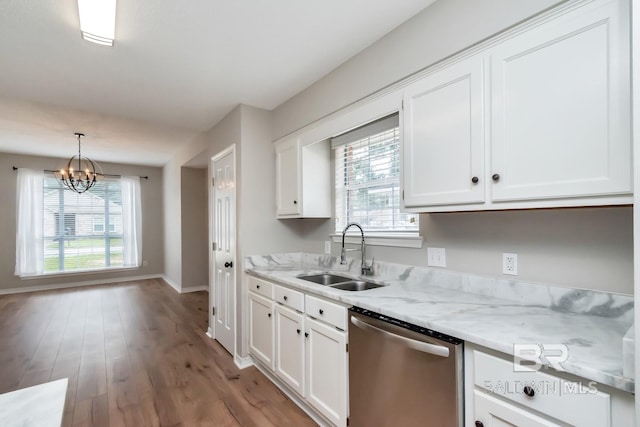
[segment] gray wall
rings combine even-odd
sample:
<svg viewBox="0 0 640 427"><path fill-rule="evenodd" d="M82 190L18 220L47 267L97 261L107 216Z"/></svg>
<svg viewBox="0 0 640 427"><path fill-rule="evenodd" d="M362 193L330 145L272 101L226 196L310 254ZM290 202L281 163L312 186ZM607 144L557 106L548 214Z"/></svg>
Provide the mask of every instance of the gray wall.
<svg viewBox="0 0 640 427"><path fill-rule="evenodd" d="M422 249L411 249L372 247L369 254L381 260L426 266L426 246L444 247L447 251L447 269L491 276L501 276L501 252L515 252L519 254L519 279L549 283L563 286L598 289L626 293L633 293L632 211L630 207L613 208L424 214L420 215L421 233L427 241ZM414 73L560 2L556 0L517 1L505 0L440 0L273 111L273 139L284 136ZM300 224L288 227L297 235L306 251L322 252L329 234L334 232L332 221L288 220ZM338 245L333 245L333 254L339 253Z"/></svg>
<svg viewBox="0 0 640 427"><path fill-rule="evenodd" d="M206 142L205 137L201 136L185 144L162 169L163 183L162 191L163 197L162 211L164 216L163 228L164 238L164 278L180 291L182 287L182 219L182 192L181 182L182 176L181 169L185 164L203 150ZM181 146L178 140L175 145Z"/></svg>
<svg viewBox="0 0 640 427"><path fill-rule="evenodd" d="M0 215L3 225L0 229L0 241L4 242L0 249L0 290L57 285L64 285L89 281L113 280L115 283L119 278L136 276L161 275L164 270L163 246L162 175L162 168L106 163L100 163L104 173L150 176L148 180L141 180L142 223L143 233L143 258L148 264L138 269L106 273L77 274L36 279L21 279L14 275L15 263L16 209L16 172L12 171L12 166L34 169L56 169L65 165L68 159L61 159L0 153L0 180L3 184L0 188Z"/></svg>
<svg viewBox="0 0 640 427"><path fill-rule="evenodd" d="M181 220L182 242L182 288L208 286L208 203L207 170L187 167L181 167Z"/></svg>

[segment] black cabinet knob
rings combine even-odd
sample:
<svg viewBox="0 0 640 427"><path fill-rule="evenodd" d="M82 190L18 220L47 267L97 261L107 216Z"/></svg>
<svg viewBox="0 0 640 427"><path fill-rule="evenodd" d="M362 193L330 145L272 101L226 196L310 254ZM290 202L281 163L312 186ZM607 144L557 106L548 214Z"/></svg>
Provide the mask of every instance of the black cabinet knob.
<svg viewBox="0 0 640 427"><path fill-rule="evenodd" d="M475 184L479 182L479 178L477 176L473 176L471 180L473 184L474 183Z"/></svg>
<svg viewBox="0 0 640 427"><path fill-rule="evenodd" d="M270 313L268 313L268 317L271 318L272 314Z"/></svg>
<svg viewBox="0 0 640 427"><path fill-rule="evenodd" d="M475 424L475 427L484 427L484 426L483 422L476 420L474 424Z"/></svg>
<svg viewBox="0 0 640 427"><path fill-rule="evenodd" d="M323 315L324 311L325 310L320 309L319 312L320 315Z"/></svg>
<svg viewBox="0 0 640 427"><path fill-rule="evenodd" d="M498 174L493 174L492 176L492 180L496 182L498 182L500 178L500 175Z"/></svg>
<svg viewBox="0 0 640 427"><path fill-rule="evenodd" d="M225 268L229 268L233 267L233 262L225 262L224 265Z"/></svg>
<svg viewBox="0 0 640 427"><path fill-rule="evenodd" d="M530 386L525 386L523 389L524 394L528 396L529 397L534 397L535 393L535 390Z"/></svg>
<svg viewBox="0 0 640 427"><path fill-rule="evenodd" d="M305 334L305 337L307 337L309 336L309 333L305 332L304 336Z"/></svg>
<svg viewBox="0 0 640 427"><path fill-rule="evenodd" d="M297 200L294 200L293 203L296 204L297 204Z"/></svg>
<svg viewBox="0 0 640 427"><path fill-rule="evenodd" d="M288 298L289 297L285 296L283 297L286 302L288 299Z"/></svg>
<svg viewBox="0 0 640 427"><path fill-rule="evenodd" d="M300 331L302 330L298 329L296 330L298 335L302 332Z"/></svg>
<svg viewBox="0 0 640 427"><path fill-rule="evenodd" d="M260 285L256 285L256 288L259 289L260 289Z"/></svg>

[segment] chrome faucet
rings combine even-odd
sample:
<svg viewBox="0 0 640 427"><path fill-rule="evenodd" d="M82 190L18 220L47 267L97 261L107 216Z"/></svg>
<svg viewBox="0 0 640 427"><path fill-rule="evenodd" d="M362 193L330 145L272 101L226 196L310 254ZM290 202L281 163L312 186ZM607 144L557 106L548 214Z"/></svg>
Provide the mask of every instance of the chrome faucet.
<svg viewBox="0 0 640 427"><path fill-rule="evenodd" d="M341 263L342 265L346 264L346 251L355 251L360 250L362 255L361 266L361 275L373 275L374 273L373 267L374 263L373 257L370 265L366 265L365 245L365 241L364 232L361 226L357 223L349 223L344 229L342 235ZM362 238L361 247L360 249L345 249L345 236L348 229L353 226L359 228L361 233Z"/></svg>

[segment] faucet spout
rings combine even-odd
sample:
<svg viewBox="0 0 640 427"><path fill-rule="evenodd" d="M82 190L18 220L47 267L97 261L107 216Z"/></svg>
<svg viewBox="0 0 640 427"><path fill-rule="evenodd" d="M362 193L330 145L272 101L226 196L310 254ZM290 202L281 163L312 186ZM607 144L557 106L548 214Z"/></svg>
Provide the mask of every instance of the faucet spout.
<svg viewBox="0 0 640 427"><path fill-rule="evenodd" d="M361 242L361 247L360 249L362 257L361 264L361 273L364 275L373 275L373 260L371 265L368 266L366 263L366 251L364 231L362 227L357 223L354 222L347 225L344 229L342 235L341 259L340 263L343 265L346 264L346 253L347 249L345 249L345 237L348 230L350 228L353 226L357 227L360 231L362 239ZM356 249L349 249L352 250L358 250Z"/></svg>

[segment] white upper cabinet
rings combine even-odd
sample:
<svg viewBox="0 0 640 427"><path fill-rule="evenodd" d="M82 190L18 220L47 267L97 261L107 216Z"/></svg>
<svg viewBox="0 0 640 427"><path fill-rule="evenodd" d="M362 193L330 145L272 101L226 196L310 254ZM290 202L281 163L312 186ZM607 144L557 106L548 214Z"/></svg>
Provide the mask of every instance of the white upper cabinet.
<svg viewBox="0 0 640 427"><path fill-rule="evenodd" d="M403 99L404 113L403 124L403 150L404 206L409 207L484 202L484 178L483 73L483 56L475 56L434 73L406 88Z"/></svg>
<svg viewBox="0 0 640 427"><path fill-rule="evenodd" d="M629 33L626 21L619 16L618 1L608 1L590 5L535 28L500 44L491 53L491 174L499 174L491 190L492 201L501 201L609 195L631 193L631 170L629 44Z"/></svg>
<svg viewBox="0 0 640 427"><path fill-rule="evenodd" d="M291 138L276 143L276 190L277 218L331 218L331 188L330 149L328 140L312 144L302 144L298 138Z"/></svg>
<svg viewBox="0 0 640 427"><path fill-rule="evenodd" d="M527 23L461 55L409 85L404 89L403 130L403 176L404 206L408 211L433 212L458 210L510 209L627 204L632 202L632 183L630 85L629 6L627 0L596 0L589 2L572 2Z"/></svg>

